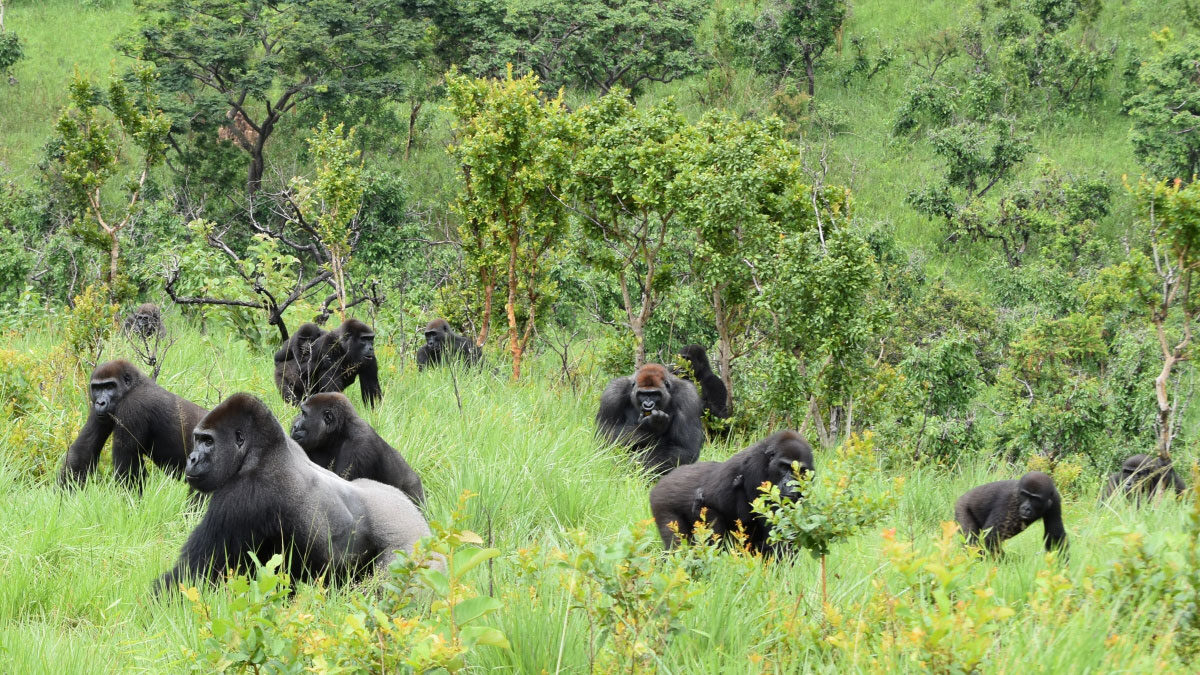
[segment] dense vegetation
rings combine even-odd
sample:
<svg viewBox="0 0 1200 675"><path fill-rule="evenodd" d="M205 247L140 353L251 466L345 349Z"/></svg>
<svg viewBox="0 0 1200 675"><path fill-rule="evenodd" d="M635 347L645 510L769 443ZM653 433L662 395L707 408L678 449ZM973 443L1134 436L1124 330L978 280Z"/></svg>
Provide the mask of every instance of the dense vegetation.
<svg viewBox="0 0 1200 675"><path fill-rule="evenodd" d="M645 672L789 671L799 663L830 671L1187 671L1200 653L1200 505L1195 492L1142 506L1094 501L1108 473L1137 451L1168 456L1192 486L1198 442L1190 285L1200 239L1199 8L1193 1L987 0L979 3L809 0L326 2L9 0L0 4L0 633L0 670L18 672L335 669L340 666ZM385 401L363 415L422 475L440 547L462 551L465 571L446 585L413 592L418 576L400 568L385 589L303 587L289 597L275 572L163 601L148 592L197 519L181 485L156 475L140 497L104 480L66 496L52 485L57 464L83 420L82 393L91 365L108 358L139 360L168 389L209 408L236 390L259 394L286 423L293 416L270 382L270 352L302 322L349 315L371 321L378 333ZM643 362L667 361L684 344L703 343L732 394L734 415L701 458L722 460L775 428L801 428L818 449L809 510L788 536L809 554L772 562L698 547L664 555L648 516L648 481L621 450L600 447L591 420L603 383ZM975 559L944 528L956 496L980 482L1018 476L1031 467L1051 473L1064 497L1071 558L1042 557L1036 533L1011 540L1003 560ZM417 329L441 315L485 347L488 369L416 372ZM120 314L145 300L164 306L168 338L141 342L120 331Z"/></svg>

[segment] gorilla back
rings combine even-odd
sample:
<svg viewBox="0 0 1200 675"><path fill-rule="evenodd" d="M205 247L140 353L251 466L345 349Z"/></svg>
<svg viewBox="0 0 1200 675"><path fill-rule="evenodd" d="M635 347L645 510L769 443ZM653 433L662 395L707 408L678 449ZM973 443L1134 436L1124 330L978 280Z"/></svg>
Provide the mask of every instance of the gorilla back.
<svg viewBox="0 0 1200 675"><path fill-rule="evenodd" d="M77 438L71 445L59 474L59 483L65 487L84 483L97 466L105 442L112 435L114 474L123 483L140 489L145 473L143 461L145 456L172 476L178 476L183 469L192 446L192 430L207 411L199 406L165 390L144 375L128 361L114 360L100 365L93 371L89 384L89 415Z"/></svg>
<svg viewBox="0 0 1200 675"><path fill-rule="evenodd" d="M701 402L693 384L670 374L664 366L657 364L646 364L633 375L612 380L603 392L596 418L597 432L613 443L627 445L637 453L644 466L653 474L662 474L676 466L696 462L705 439L701 415Z"/></svg>
<svg viewBox="0 0 1200 675"><path fill-rule="evenodd" d="M410 553L417 540L431 532L415 505L396 488L365 479L347 481L312 463L262 402L248 394L236 394L219 405L199 423L194 433L195 446L186 464L187 482L198 491L211 494L207 512L187 540L173 569L160 577L155 589L174 588L183 578L216 581L226 568L249 569L253 553L261 562L278 553L289 553L288 568L293 578L306 581L325 574L337 579L357 579L373 568L384 571L399 549Z"/></svg>

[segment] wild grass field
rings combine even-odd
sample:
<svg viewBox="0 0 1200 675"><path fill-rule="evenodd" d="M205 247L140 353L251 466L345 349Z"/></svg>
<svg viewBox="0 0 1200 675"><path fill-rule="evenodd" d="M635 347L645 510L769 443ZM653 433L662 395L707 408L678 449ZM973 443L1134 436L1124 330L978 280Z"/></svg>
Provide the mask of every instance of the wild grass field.
<svg viewBox="0 0 1200 675"><path fill-rule="evenodd" d="M1169 498L1139 509L1126 502L1097 503L1101 476L1087 474L1064 494L1070 558L1064 565L1044 558L1039 524L1009 542L1003 560L964 562L959 544L923 563L915 574L928 585L913 586L884 554L889 535L923 553L934 551L957 495L980 482L1020 475L1025 468L983 461L949 469L927 465L887 473L904 478L897 505L877 525L834 546L828 558L828 607L821 607L819 563L805 554L772 562L737 554L717 557L688 580L692 607L673 618L682 624L654 665L662 673L937 671L904 639L904 631L953 631L939 640L972 639L981 628L963 604L978 590L1013 611L987 637L983 672L1188 672L1171 650L1176 629L1160 614L1162 575L1179 574L1197 534L1187 499ZM416 371L414 361L387 341L382 344L384 402L363 415L423 476L431 520L446 520L464 489L474 493L461 526L477 532L501 552L493 566L476 568L468 581L481 593L492 592L504 605L490 621L507 635L512 649L481 647L469 660L471 671L588 672L588 613L572 603L562 572L549 565L530 572L531 549L578 551L581 529L593 544L606 545L649 519L648 481L625 454L595 441L592 417L603 382L586 376L575 389L558 381L553 354L534 359L529 377L517 385L491 372ZM68 363L55 363L56 329L45 326L29 334L6 336L5 348L43 361L36 412L0 432L0 671L16 673L178 672L192 665L187 650L201 650L199 619L182 596L155 599L150 584L171 565L199 514L188 506L185 486L153 470L141 496L114 484L106 450L100 477L76 493L66 493L32 471L23 444L40 447L48 437L69 438L82 423L84 378ZM260 396L286 425L294 415L272 387L270 355L250 352L242 343L186 329L169 356L159 384L207 407L240 390ZM888 607L876 594L881 584L913 597L918 614L860 627L865 633L837 649L825 641ZM339 624L359 588L335 590L312 618ZM706 444L701 459L724 460L746 441ZM1164 567L1154 576L1127 549L1136 540ZM967 590L950 601L932 591L940 573ZM229 610L230 591L210 588L202 595L217 614ZM890 662L878 650L878 634L898 631ZM1123 578L1115 569L1134 570L1139 587L1109 587ZM107 356L124 353L120 338L108 344ZM832 450L816 450L818 473ZM53 472L60 457L48 456L43 471ZM863 464L863 476L883 469ZM296 603L313 592L302 585ZM455 378L463 411L455 403Z"/></svg>

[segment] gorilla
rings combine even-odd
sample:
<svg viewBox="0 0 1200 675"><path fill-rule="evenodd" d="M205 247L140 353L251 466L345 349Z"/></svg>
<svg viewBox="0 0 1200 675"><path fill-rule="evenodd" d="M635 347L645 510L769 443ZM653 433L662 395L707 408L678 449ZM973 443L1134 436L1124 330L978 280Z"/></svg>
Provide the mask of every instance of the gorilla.
<svg viewBox="0 0 1200 675"><path fill-rule="evenodd" d="M723 381L712 371L705 348L700 345L694 344L685 346L680 350L679 355L690 364L692 375L690 379L698 385L703 403L704 412L714 418L725 419L731 415L727 401L728 397L728 391Z"/></svg>
<svg viewBox="0 0 1200 675"><path fill-rule="evenodd" d="M477 364L481 359L483 351L469 339L454 332L446 320L438 318L430 322L424 330L426 343L417 349L416 358L419 370L423 370L427 367L446 364L454 360L460 360L469 365Z"/></svg>
<svg viewBox="0 0 1200 675"><path fill-rule="evenodd" d="M646 364L633 375L612 380L603 392L596 418L597 432L613 443L627 445L639 454L639 459L651 474L660 475L682 464L691 464L697 460L705 438L701 415L701 402L693 384L670 374L664 366L657 364Z"/></svg>
<svg viewBox="0 0 1200 675"><path fill-rule="evenodd" d="M327 333L313 323L302 324L274 355L276 385L285 401L295 406L314 393L343 391L358 378L362 400L372 408L383 396L378 377L378 368L374 350L375 333L371 327L355 319L347 319L340 327Z"/></svg>
<svg viewBox="0 0 1200 675"><path fill-rule="evenodd" d="M1039 471L1030 471L1017 480L1005 480L988 483L972 489L962 495L955 503L955 518L968 542L976 545L982 538L982 545L989 553L1000 554L1002 542L1020 533L1037 520L1043 520L1045 550L1066 549L1067 539L1061 516L1061 498L1051 477Z"/></svg>
<svg viewBox="0 0 1200 675"><path fill-rule="evenodd" d="M145 339L149 339L156 336L161 338L167 335L159 307L152 303L145 303L140 305L124 319L123 329L128 333Z"/></svg>
<svg viewBox="0 0 1200 675"><path fill-rule="evenodd" d="M309 461L301 448L290 438L263 402L247 394L234 394L201 420L194 431L194 449L186 461L186 480L195 490L211 496L206 513L187 539L173 568L157 579L155 592L175 588L183 580L217 581L226 569L252 570L253 555L262 562L279 553L290 554L286 569L293 579L308 581L324 575L338 581L364 578L371 569L385 571L399 549L410 553L419 538L430 535L430 528L414 504L398 489L367 479L348 481Z"/></svg>
<svg viewBox="0 0 1200 675"><path fill-rule="evenodd" d="M780 431L739 452L724 462L702 462L678 467L661 479L650 492L651 508L665 547L670 550L680 538L692 537L694 524L703 516L716 535L727 538L741 526L747 536L749 549L762 554L774 553L767 541L770 529L762 516L752 512L751 504L759 495L759 487L764 481L779 486L782 498L794 499L800 496L794 483L793 462L797 463L802 474L814 473L813 453L810 444L795 431Z"/></svg>
<svg viewBox="0 0 1200 675"><path fill-rule="evenodd" d="M340 393L321 393L309 397L300 407L300 413L293 422L290 436L301 446L312 461L348 480L366 478L398 488L420 507L424 504L425 499L421 480L402 455L379 436L370 425L357 415L349 399Z"/></svg>
<svg viewBox="0 0 1200 675"><path fill-rule="evenodd" d="M1145 454L1136 454L1123 461L1122 470L1111 474L1100 499L1107 499L1117 492L1134 497L1136 502L1152 499L1156 495L1171 489L1181 495L1187 486L1174 470L1170 460L1164 460L1157 456L1151 457Z"/></svg>
<svg viewBox="0 0 1200 675"><path fill-rule="evenodd" d="M97 466L100 454L109 436L113 437L113 462L115 475L123 484L140 489L144 478L143 456L170 474L177 477L183 469L192 446L192 429L208 410L161 388L126 360L114 360L99 365L92 373L89 386L90 413L77 438L69 448L58 478L59 484L66 487L84 483Z"/></svg>

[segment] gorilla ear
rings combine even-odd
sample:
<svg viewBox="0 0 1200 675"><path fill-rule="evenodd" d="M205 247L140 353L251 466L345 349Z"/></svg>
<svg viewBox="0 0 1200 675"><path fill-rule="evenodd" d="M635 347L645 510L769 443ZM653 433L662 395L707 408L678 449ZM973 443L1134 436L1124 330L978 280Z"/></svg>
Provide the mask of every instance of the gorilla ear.
<svg viewBox="0 0 1200 675"><path fill-rule="evenodd" d="M777 454L777 450L774 445L770 445L764 449L765 456L769 458L773 458Z"/></svg>
<svg viewBox="0 0 1200 675"><path fill-rule="evenodd" d="M127 370L123 375L123 380L126 385L130 385L132 382L132 376Z"/></svg>
<svg viewBox="0 0 1200 675"><path fill-rule="evenodd" d="M325 424L333 424L335 420L333 413L329 410L325 410L323 416Z"/></svg>
<svg viewBox="0 0 1200 675"><path fill-rule="evenodd" d="M235 439L235 444L239 449L243 447L245 443L245 438L241 430L237 429L234 433Z"/></svg>

